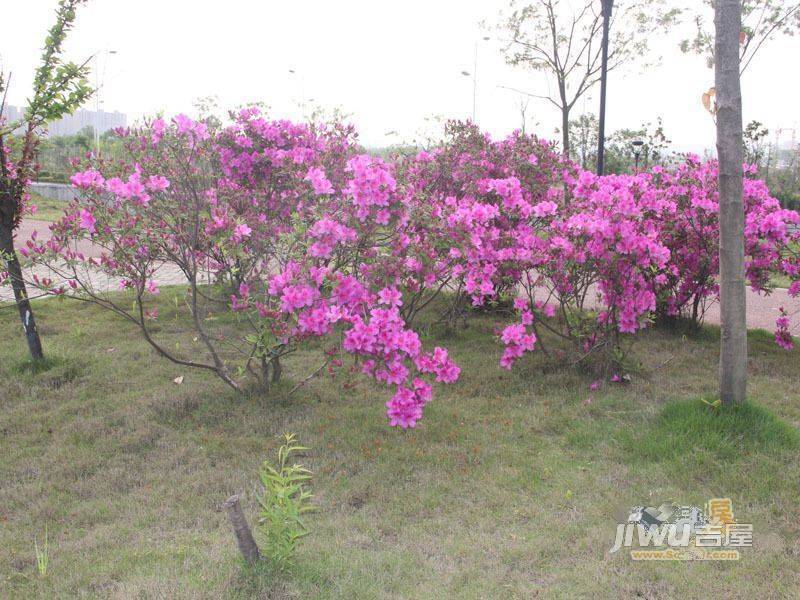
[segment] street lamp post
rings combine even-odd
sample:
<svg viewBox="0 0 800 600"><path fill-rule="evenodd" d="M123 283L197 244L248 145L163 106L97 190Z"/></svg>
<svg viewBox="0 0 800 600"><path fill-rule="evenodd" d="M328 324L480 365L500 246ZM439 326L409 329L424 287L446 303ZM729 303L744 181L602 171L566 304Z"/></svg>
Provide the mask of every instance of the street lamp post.
<svg viewBox="0 0 800 600"><path fill-rule="evenodd" d="M633 149L635 161L635 171L638 172L639 168L639 162L640 154L643 144L644 146L644 141L636 139L631 142Z"/></svg>
<svg viewBox="0 0 800 600"><path fill-rule="evenodd" d="M604 171L604 153L605 131L606 95L609 34L610 21L613 5L613 0L601 0L602 6L603 29L602 40L601 75L600 106L597 163L597 174L602 175Z"/></svg>
<svg viewBox="0 0 800 600"><path fill-rule="evenodd" d="M476 41L474 45L474 51L473 72L471 73L468 71L464 70L460 73L464 76L472 78L473 86L473 97L472 118L472 122L475 123L477 116L477 81L478 59L478 55L479 41ZM488 41L491 37L486 36L482 37L482 41Z"/></svg>
<svg viewBox="0 0 800 600"><path fill-rule="evenodd" d="M473 84L473 102L472 119L473 124L476 118L476 79L474 72L470 73L469 71L463 70L461 73L463 76L472 78Z"/></svg>
<svg viewBox="0 0 800 600"><path fill-rule="evenodd" d="M478 58L478 42L476 41L474 45L474 53L473 76L473 102L472 117L472 121L474 124L476 120L477 98L477 80Z"/></svg>
<svg viewBox="0 0 800 600"><path fill-rule="evenodd" d="M312 98L306 98L305 89L305 78L302 72L299 74L295 68L288 69L288 73L299 80L300 90L299 106L303 120L307 118L307 109L308 105L313 103L316 99Z"/></svg>
<svg viewBox="0 0 800 600"><path fill-rule="evenodd" d="M106 64L108 60L108 56L118 54L117 50L109 49L103 49L94 55L95 63L95 119L94 136L95 154L99 156L100 150L100 106L101 102L100 98L101 82L105 86L105 74ZM101 79L100 72L100 67L96 58L102 54L106 54L106 59L103 64L103 73Z"/></svg>
<svg viewBox="0 0 800 600"><path fill-rule="evenodd" d="M295 77L299 80L300 90L300 98L299 103L302 116L305 118L305 86L304 77L301 73L299 76L295 68L291 68L287 70L291 76Z"/></svg>

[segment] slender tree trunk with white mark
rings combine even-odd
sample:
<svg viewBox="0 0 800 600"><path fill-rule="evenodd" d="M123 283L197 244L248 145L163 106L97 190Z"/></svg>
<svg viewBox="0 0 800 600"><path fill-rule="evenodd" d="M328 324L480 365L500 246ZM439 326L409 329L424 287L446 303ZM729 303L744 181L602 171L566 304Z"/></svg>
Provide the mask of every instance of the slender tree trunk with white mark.
<svg viewBox="0 0 800 600"><path fill-rule="evenodd" d="M746 295L744 261L744 238L742 100L740 80L740 62L741 0L716 0L715 5L715 78L717 109L717 145L719 164L720 282L721 328L720 363L720 398L723 404L730 405L744 402L746 394L747 363Z"/></svg>
<svg viewBox="0 0 800 600"><path fill-rule="evenodd" d="M13 245L13 228L0 223L0 253L5 261L15 299L19 312L30 353L32 358L37 360L43 358L43 351L35 320L28 296L19 261Z"/></svg>

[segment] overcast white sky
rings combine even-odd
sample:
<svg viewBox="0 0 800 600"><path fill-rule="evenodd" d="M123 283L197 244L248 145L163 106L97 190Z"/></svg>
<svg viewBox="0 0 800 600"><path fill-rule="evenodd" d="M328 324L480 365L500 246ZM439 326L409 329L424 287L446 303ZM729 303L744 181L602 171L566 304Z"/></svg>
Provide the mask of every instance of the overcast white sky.
<svg viewBox="0 0 800 600"><path fill-rule="evenodd" d="M499 0L228 0L224 2L197 0L92 0L81 10L67 46L69 58L80 60L103 48L118 51L106 64L101 97L105 110L121 110L132 119L161 110L168 114L191 111L196 98L215 95L222 109L255 100L266 101L275 117L299 118L301 97L323 107L341 107L356 125L365 144L376 145L412 139L423 129L431 131L431 116L468 117L472 112L472 81L460 72L473 70L475 40L479 40L477 122L497 136L519 127L518 95L498 86L523 88L537 94L548 91L545 78L504 65L496 40L483 41L478 21L493 18L505 3ZM698 101L714 80L702 57L683 55L678 49L679 31L653 41L663 65L642 73L635 69L612 74L608 95L608 127L612 130L663 117L667 133L678 149L698 151L714 146L713 123ZM759 119L772 129L798 127L800 38L776 39L760 53L743 79L745 120ZM18 105L24 103L46 30L51 24L56 0L6 0L0 25L0 54L3 69L14 73L8 102ZM554 108L540 99L530 101L529 128L545 137L556 137L559 116ZM576 110L596 112L597 91Z"/></svg>

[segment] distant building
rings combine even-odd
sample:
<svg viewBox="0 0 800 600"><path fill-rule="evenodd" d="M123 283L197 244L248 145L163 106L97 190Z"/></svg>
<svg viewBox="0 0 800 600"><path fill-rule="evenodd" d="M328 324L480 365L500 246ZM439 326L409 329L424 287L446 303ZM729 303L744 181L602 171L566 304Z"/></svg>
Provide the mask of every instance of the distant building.
<svg viewBox="0 0 800 600"><path fill-rule="evenodd" d="M6 122L9 123L22 118L22 110L14 106L6 105L3 111L3 116Z"/></svg>
<svg viewBox="0 0 800 600"><path fill-rule="evenodd" d="M47 127L50 136L58 136L73 135L88 126L98 130L100 134L118 127L125 127L127 123L127 116L117 111L111 112L79 109L74 113L54 122L50 123ZM22 118L24 111L18 107L6 106L3 114L9 122Z"/></svg>
<svg viewBox="0 0 800 600"><path fill-rule="evenodd" d="M797 130L793 127L783 127L774 129L775 140L771 147L772 159L776 168L781 169L791 168L796 165L798 149L796 134Z"/></svg>

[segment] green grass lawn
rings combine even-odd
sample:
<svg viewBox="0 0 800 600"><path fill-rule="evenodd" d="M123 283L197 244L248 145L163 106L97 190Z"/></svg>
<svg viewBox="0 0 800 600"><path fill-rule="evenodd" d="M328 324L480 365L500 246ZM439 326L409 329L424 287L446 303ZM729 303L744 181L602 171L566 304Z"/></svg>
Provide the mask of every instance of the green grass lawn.
<svg viewBox="0 0 800 600"><path fill-rule="evenodd" d="M458 384L439 387L416 431L389 429L383 411L388 392L344 371L334 381L321 377L288 398L290 385L319 365L319 352L306 349L288 358L287 381L268 398L255 394L240 398L211 376L160 360L126 323L91 306L47 301L36 304L48 362L35 368L29 364L15 311L3 307L0 315L0 598L534 598L784 598L800 596L800 384L800 351L782 352L765 332L750 333L750 407L714 415L697 399L716 393L718 331L710 327L693 336L656 330L645 333L633 350L643 366L627 386L609 385L587 397L591 377L537 355L524 358L510 373L496 367L501 348L491 336L494 318L488 314L470 321L470 328L425 339L447 346L464 371ZM302 460L316 473L313 488L319 511L309 519L313 532L303 543L289 573L243 569L222 505L228 495L239 493L252 524L256 515L257 471L263 458L273 458L280 433L292 431L311 449ZM617 523L633 504L658 505L666 501L703 505L710 497L731 497L738 520L754 524L755 545L736 563L638 563L623 552L610 554ZM164 332L185 344L192 340L167 290L163 290L160 322ZM33 542L41 547L47 531L49 572L39 576ZM354 391L342 385L359 381Z"/></svg>
<svg viewBox="0 0 800 600"><path fill-rule="evenodd" d="M770 277L770 284L775 287L787 288L792 284L792 279L786 275L782 273L773 273ZM792 243L791 248L795 254L800 253L800 244Z"/></svg>
<svg viewBox="0 0 800 600"><path fill-rule="evenodd" d="M769 279L771 287L780 288L787 288L791 285L792 281L789 277L781 273L774 273L770 275Z"/></svg>
<svg viewBox="0 0 800 600"><path fill-rule="evenodd" d="M30 218L43 221L48 221L52 222L58 220L63 214L64 209L68 206L67 202L52 199L44 197L34 192L31 192L31 203L37 206L37 211Z"/></svg>

